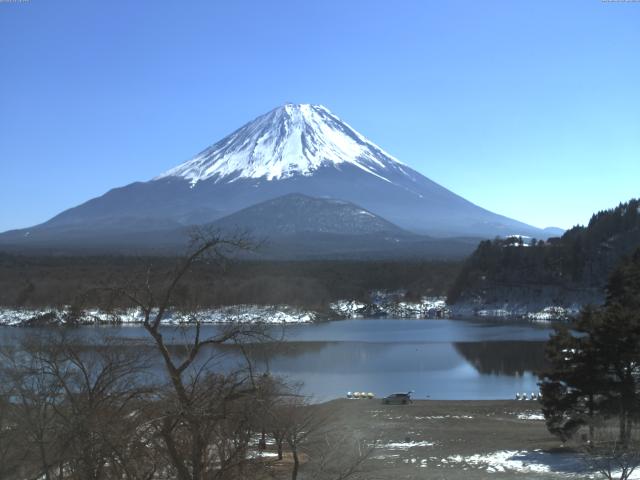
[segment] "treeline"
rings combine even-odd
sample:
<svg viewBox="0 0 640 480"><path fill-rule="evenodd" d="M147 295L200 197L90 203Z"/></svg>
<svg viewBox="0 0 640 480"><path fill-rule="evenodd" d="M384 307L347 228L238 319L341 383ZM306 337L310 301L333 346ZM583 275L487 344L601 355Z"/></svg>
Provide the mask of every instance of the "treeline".
<svg viewBox="0 0 640 480"><path fill-rule="evenodd" d="M505 288L521 289L522 293L535 286L556 287L558 292L596 289L603 289L611 272L625 255L629 255L640 243L640 200L634 199L613 209L602 211L594 215L586 227L576 226L559 238L552 238L546 241L513 238L489 240L481 242L475 252L466 260L448 293L449 302L454 303L478 298L487 303L501 300L501 294Z"/></svg>
<svg viewBox="0 0 640 480"><path fill-rule="evenodd" d="M332 301L343 299L368 300L371 290L406 290L409 297L416 298L422 295L437 296L444 295L459 271L460 262L430 261L286 261L278 262L256 261L201 261L194 265L182 288L188 295L188 301L203 307L210 307L239 304L284 304L322 310ZM51 256L27 256L0 254L0 305L11 307L35 307L72 305L82 308L101 306L111 301L106 286L134 279L142 280L153 265L153 281L160 281L172 272L176 261L176 257L82 256L55 257Z"/></svg>

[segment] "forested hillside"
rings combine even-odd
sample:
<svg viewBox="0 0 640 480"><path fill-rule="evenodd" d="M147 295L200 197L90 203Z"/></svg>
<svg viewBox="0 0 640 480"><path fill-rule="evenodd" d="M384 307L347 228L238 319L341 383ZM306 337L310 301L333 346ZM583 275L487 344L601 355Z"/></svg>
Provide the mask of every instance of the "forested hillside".
<svg viewBox="0 0 640 480"><path fill-rule="evenodd" d="M449 303L456 304L507 306L514 308L537 308L549 305L574 306L602 302L604 298L604 288L612 271L624 257L632 253L640 244L640 200L633 199L612 209L599 212L593 215L587 226L577 226L569 230L561 238L552 238L546 241L532 239L512 238L482 241L476 250L464 264L456 280L448 292Z"/></svg>

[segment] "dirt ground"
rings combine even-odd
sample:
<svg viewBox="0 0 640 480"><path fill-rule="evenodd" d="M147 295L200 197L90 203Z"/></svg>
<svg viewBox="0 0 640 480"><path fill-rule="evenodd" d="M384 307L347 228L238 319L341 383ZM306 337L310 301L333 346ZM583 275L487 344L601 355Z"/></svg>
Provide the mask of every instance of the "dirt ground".
<svg viewBox="0 0 640 480"><path fill-rule="evenodd" d="M370 474L364 478L381 479L482 479L486 478L525 479L591 478L591 475L576 473L584 467L584 462L572 451L561 448L560 441L547 432L537 401L441 401L419 400L407 405L383 405L380 400L344 400L332 401L318 406L336 428L375 443L376 447L364 467Z"/></svg>

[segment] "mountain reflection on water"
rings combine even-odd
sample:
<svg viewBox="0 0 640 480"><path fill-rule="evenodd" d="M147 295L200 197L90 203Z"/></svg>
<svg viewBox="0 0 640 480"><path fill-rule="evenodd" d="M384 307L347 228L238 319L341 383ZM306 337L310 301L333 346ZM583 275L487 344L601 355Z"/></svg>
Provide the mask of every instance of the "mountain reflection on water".
<svg viewBox="0 0 640 480"><path fill-rule="evenodd" d="M394 343L360 342L313 342L287 343L282 350L279 345L256 345L244 350L253 360L259 370L286 377L295 382L304 384L303 391L319 400L341 397L349 391L371 391L379 395L400 391L414 390L416 398L453 399L485 399L512 398L517 391L537 391L537 378L535 374L544 366L544 342L477 342Z"/></svg>
<svg viewBox="0 0 640 480"><path fill-rule="evenodd" d="M544 370L547 365L544 354L545 348L545 343L541 342L515 341L507 342L459 342L454 344L456 351L463 355L481 374L506 375L523 375L527 372L539 373Z"/></svg>
<svg viewBox="0 0 640 480"><path fill-rule="evenodd" d="M318 401L342 397L349 391L371 391L379 396L391 393L413 390L415 398L454 399L498 399L513 398L516 392L529 392L538 390L536 373L544 368L544 344L551 330L526 324L510 324L453 320L361 319L286 327L284 341L244 345L242 351L237 345L224 345L206 350L217 357L215 361L201 360L209 368L232 369L242 365L246 354L254 361L256 370L288 378L293 383L303 383L303 392ZM142 327L110 327L81 327L74 330L76 337L89 341L101 336L125 339L137 348L145 345L153 356L153 350ZM174 343L170 350L178 356L188 351L180 344L194 332L188 328L167 327L163 327L163 335ZM0 342L13 343L36 333L33 329L0 329ZM150 367L158 376L163 374L160 357L157 361L151 360ZM216 333L219 327L208 325L202 328L202 336ZM279 329L276 338L283 338Z"/></svg>

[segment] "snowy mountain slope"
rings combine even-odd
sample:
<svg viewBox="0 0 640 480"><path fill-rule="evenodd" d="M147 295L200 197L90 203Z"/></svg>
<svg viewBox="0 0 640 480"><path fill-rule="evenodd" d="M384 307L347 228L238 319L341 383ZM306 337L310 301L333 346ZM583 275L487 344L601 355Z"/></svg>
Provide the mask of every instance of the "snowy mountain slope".
<svg viewBox="0 0 640 480"><path fill-rule="evenodd" d="M488 237L516 234L545 238L550 235L539 229L483 209L430 180L385 152L322 106L287 104L258 117L189 160L146 182L137 182L111 190L103 195L63 212L44 223L27 229L12 231L0 235L0 244L46 244L53 241L65 244L100 236L102 242L126 242L132 236L144 239L157 232L195 224L206 224L258 203L293 193L302 193L309 196L350 202L410 232L440 237Z"/></svg>
<svg viewBox="0 0 640 480"><path fill-rule="evenodd" d="M170 177L186 178L192 184L212 178L218 181L232 182L242 178L264 178L269 181L287 178L297 175L311 175L324 165L331 164L335 166L346 163L357 167L365 172L386 180L385 173L388 169L402 170L403 164L358 133L323 106L304 104L300 105L286 104L255 119L205 150L192 159L158 176L155 180Z"/></svg>

